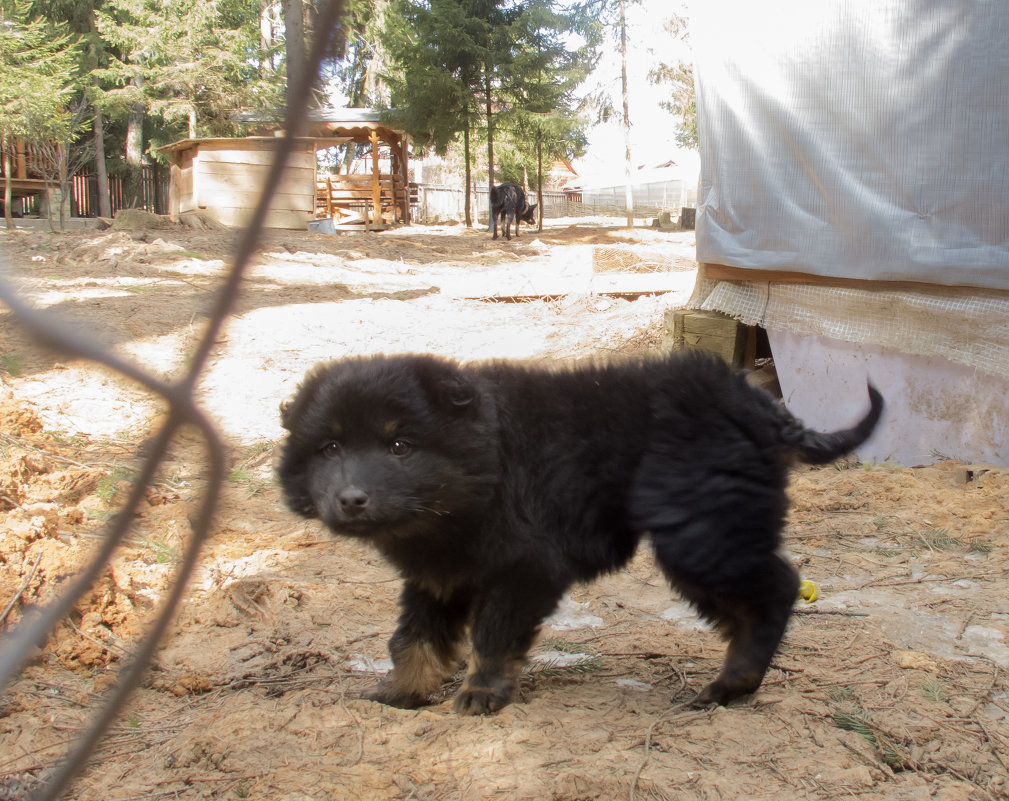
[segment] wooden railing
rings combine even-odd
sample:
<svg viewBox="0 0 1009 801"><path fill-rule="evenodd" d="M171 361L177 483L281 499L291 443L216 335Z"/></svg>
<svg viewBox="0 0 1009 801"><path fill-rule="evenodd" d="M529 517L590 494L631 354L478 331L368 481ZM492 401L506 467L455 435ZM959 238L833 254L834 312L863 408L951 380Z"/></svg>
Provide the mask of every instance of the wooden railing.
<svg viewBox="0 0 1009 801"><path fill-rule="evenodd" d="M9 155L11 166L11 177L17 180L42 180L46 173L44 162L45 156L45 150L22 139L15 139L0 137L0 177L6 178L5 167ZM57 150L59 145L53 145Z"/></svg>
<svg viewBox="0 0 1009 801"><path fill-rule="evenodd" d="M372 175L337 175L319 172L316 183L316 218L331 218L338 224L364 223L368 225L405 222L403 210L410 199L411 186L406 184L399 175L380 174L378 182L380 209L377 215L374 210L374 180Z"/></svg>

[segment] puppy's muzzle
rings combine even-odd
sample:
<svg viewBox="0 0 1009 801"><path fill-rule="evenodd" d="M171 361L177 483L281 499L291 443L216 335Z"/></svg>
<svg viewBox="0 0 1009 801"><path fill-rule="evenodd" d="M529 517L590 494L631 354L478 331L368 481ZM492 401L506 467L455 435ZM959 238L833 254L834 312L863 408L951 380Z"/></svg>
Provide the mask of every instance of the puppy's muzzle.
<svg viewBox="0 0 1009 801"><path fill-rule="evenodd" d="M348 519L352 519L366 512L369 508L369 496L364 490L357 487L348 487L338 492L337 499L341 513Z"/></svg>

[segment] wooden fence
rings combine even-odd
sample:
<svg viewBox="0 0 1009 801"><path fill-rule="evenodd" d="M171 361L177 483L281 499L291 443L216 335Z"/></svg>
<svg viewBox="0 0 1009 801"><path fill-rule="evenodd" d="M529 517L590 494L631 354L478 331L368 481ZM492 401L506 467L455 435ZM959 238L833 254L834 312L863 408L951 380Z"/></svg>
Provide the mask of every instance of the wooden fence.
<svg viewBox="0 0 1009 801"><path fill-rule="evenodd" d="M112 216L121 208L133 206L158 214L166 214L168 210L168 190L169 184L167 167L146 166L142 168L141 196L135 204L126 197L126 182L121 176L109 176L108 181L111 210ZM97 178L86 169L72 178L70 214L74 217L98 217Z"/></svg>
<svg viewBox="0 0 1009 801"><path fill-rule="evenodd" d="M416 204L412 217L416 222L433 224L450 221L461 221L464 216L465 193L463 189L441 186L421 185L418 189ZM568 195L562 192L546 191L543 195L543 218L552 218L572 216L580 212L580 204L572 203ZM471 213L476 223L487 223L489 219L489 192L486 186L475 187L471 194ZM536 196L533 191L528 202L535 202Z"/></svg>
<svg viewBox="0 0 1009 801"><path fill-rule="evenodd" d="M47 186L46 179L58 166L59 145L40 146L18 139L0 137L0 155L9 156L13 186L13 212L19 216L37 215L44 206L41 195L52 189L54 184ZM122 208L134 205L159 214L167 213L168 201L168 171L166 167L143 166L141 196L135 205L125 196L125 182L120 176L109 176L108 183L112 215ZM71 178L70 197L70 216L75 217L98 217L97 181L87 168ZM0 157L0 179L5 178L2 166L4 162Z"/></svg>
<svg viewBox="0 0 1009 801"><path fill-rule="evenodd" d="M614 187L585 189L577 192L544 191L542 212L545 219L572 217L625 217L625 187ZM633 189L634 213L636 217L658 217L663 211L673 211L678 215L682 206L696 206L696 187L683 187L679 180L636 185ZM418 205L412 217L417 222L437 223L463 220L465 195L464 190L445 186L422 185L419 189ZM471 212L478 225L488 222L489 207L487 186L477 186L471 192ZM536 194L532 191L528 202L535 202Z"/></svg>

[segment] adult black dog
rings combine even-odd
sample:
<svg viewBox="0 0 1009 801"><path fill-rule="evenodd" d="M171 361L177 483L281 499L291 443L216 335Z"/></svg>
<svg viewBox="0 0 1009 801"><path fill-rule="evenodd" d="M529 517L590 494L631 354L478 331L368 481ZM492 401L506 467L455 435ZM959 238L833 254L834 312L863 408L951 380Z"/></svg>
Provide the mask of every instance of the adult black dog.
<svg viewBox="0 0 1009 801"><path fill-rule="evenodd" d="M491 188L491 225L493 234L492 239L497 239L499 220L504 229L504 235L506 239L511 240L510 229L513 220L515 224L515 236L518 237L520 222L535 223L535 211L537 204L528 205L524 191L521 186L511 183L503 183Z"/></svg>
<svg viewBox="0 0 1009 801"><path fill-rule="evenodd" d="M827 463L862 443L875 428L884 402L870 385L871 410L852 428L825 435L806 430L781 404L713 357L693 351L638 361L554 369L500 362L465 365L432 356L403 355L349 359L315 367L281 413L287 434L278 470L286 502L298 515L319 519L337 534L370 541L404 576L399 624L389 644L394 667L369 697L399 707L421 706L458 667L458 650L469 626L473 645L466 678L453 703L457 713L480 714L497 711L512 699L524 660L542 620L552 613L567 588L627 564L644 533L650 536L656 558L673 586L728 637L727 659L721 674L695 697L694 704L724 703L758 688L786 627L799 585L796 571L778 551L786 508L787 471L792 455L810 463Z"/></svg>

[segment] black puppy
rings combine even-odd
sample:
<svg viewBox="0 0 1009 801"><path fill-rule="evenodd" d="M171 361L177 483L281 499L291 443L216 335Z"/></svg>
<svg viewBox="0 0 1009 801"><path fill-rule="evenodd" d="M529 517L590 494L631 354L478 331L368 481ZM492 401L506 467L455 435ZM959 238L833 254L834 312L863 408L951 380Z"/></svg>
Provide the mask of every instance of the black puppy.
<svg viewBox="0 0 1009 801"><path fill-rule="evenodd" d="M492 239L497 239L498 235L497 230L499 222L503 225L505 238L511 240L510 227L513 219L515 223L515 236L518 237L520 222L535 223L535 211L537 204L528 205L523 188L513 183L503 183L492 188L490 193L491 205L491 225L493 234Z"/></svg>
<svg viewBox="0 0 1009 801"><path fill-rule="evenodd" d="M718 359L695 351L618 364L585 364L560 370L498 362L464 366L438 357L409 355L349 359L315 367L282 412L287 435L278 472L287 503L297 514L322 520L334 533L370 541L402 574L401 618L389 645L394 667L370 697L398 707L420 706L458 667L458 649L469 626L473 643L467 675L454 703L456 712L483 715L509 703L537 629L573 583L586 581L627 564L644 533L650 536L656 557L672 585L730 640L722 673L694 699L694 704L723 703L758 688L786 627L799 584L796 571L778 552L786 507L787 470L791 455L810 463L826 463L867 440L882 413L883 399L870 385L871 410L852 428L825 435L807 430L771 396L753 387Z"/></svg>

